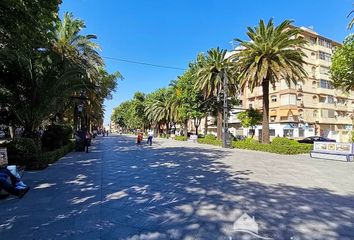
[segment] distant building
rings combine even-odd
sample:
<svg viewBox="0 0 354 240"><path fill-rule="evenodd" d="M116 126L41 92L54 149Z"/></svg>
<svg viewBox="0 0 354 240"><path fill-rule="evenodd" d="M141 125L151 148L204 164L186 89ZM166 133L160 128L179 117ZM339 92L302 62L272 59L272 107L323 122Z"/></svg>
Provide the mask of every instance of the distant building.
<svg viewBox="0 0 354 240"><path fill-rule="evenodd" d="M335 139L338 141L348 141L350 132L352 128L352 114L354 107L354 92L344 92L338 89L334 89L332 85L329 72L331 63L331 57L336 47L341 45L337 42L322 36L308 28L300 27L301 31L301 37L305 38L308 42L302 49L306 55L305 61L306 61L305 69L309 76L296 84L292 84L288 85L284 79L277 83L274 88L270 87L270 92L269 96L270 104L270 137L281 136L292 138L301 138L309 136L318 135ZM252 93L247 87L243 92L242 97L244 110L251 107L262 110L262 98L263 96L261 87L256 87ZM260 136L262 129L261 125L256 127L256 136ZM244 134L247 135L248 129L245 129Z"/></svg>

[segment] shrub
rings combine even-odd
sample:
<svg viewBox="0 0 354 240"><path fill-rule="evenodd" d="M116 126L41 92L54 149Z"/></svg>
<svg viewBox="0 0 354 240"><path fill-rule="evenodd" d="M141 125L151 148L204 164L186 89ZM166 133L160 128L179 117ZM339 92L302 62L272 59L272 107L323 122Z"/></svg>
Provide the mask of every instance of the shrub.
<svg viewBox="0 0 354 240"><path fill-rule="evenodd" d="M7 148L8 158L9 164L14 165L25 165L29 162L33 160L36 154L40 152L40 147L36 144L34 140L30 138L16 138L13 140L5 146Z"/></svg>
<svg viewBox="0 0 354 240"><path fill-rule="evenodd" d="M204 138L210 140L215 140L216 138L216 136L212 134L207 134L207 136L206 134Z"/></svg>
<svg viewBox="0 0 354 240"><path fill-rule="evenodd" d="M69 143L69 141L71 138L73 131L71 127L67 125L50 125L44 133L42 137L42 143L43 149L48 150L50 151L61 147Z"/></svg>
<svg viewBox="0 0 354 240"><path fill-rule="evenodd" d="M310 144L301 144L296 142L296 144L292 143L293 144L281 145L276 143L274 144L270 144L252 143L244 141L236 141L238 142L233 142L233 146L234 148L245 149L274 153L281 154L288 154L286 155L298 154L309 153L312 149L313 146Z"/></svg>
<svg viewBox="0 0 354 240"><path fill-rule="evenodd" d="M60 148L53 151L38 153L32 162L31 160L27 166L27 169L32 170L38 170L46 168L48 165L53 163L70 152L74 150L75 145L74 141L70 141L68 144Z"/></svg>
<svg viewBox="0 0 354 240"><path fill-rule="evenodd" d="M299 143L297 141L293 140L283 137L276 137L272 140L271 144L274 145L299 145Z"/></svg>
<svg viewBox="0 0 354 240"><path fill-rule="evenodd" d="M217 146L221 146L222 145L222 141L217 139L200 138L199 138L197 141L198 141L198 143L204 144L208 144Z"/></svg>
<svg viewBox="0 0 354 240"><path fill-rule="evenodd" d="M175 136L175 140L180 141L187 141L187 137L183 136Z"/></svg>

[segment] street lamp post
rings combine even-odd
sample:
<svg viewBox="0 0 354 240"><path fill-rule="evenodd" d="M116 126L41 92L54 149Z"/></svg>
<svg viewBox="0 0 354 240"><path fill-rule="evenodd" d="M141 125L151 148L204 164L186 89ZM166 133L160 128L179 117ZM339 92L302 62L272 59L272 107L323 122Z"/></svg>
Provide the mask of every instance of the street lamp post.
<svg viewBox="0 0 354 240"><path fill-rule="evenodd" d="M228 141L229 136L228 135L228 104L227 100L228 96L228 90L227 83L228 85L228 80L226 72L223 72L223 78L222 76L223 82L223 98L224 96L223 103L223 122L222 141L222 146L223 148L227 148L230 147Z"/></svg>

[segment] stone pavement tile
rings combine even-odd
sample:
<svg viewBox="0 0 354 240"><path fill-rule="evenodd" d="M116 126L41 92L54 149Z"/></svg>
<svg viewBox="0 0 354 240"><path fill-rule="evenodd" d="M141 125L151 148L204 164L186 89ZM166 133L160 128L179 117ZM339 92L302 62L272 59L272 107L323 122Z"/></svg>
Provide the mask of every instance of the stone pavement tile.
<svg viewBox="0 0 354 240"><path fill-rule="evenodd" d="M11 236L16 236L20 239L54 239L59 236L67 238L74 234L78 234L95 230L99 230L100 226L99 211L100 209L97 205L89 208L64 208L59 210L47 211L42 211L40 215L30 211L25 213L5 216L1 216L1 223L0 228L1 236L5 239L12 239Z"/></svg>

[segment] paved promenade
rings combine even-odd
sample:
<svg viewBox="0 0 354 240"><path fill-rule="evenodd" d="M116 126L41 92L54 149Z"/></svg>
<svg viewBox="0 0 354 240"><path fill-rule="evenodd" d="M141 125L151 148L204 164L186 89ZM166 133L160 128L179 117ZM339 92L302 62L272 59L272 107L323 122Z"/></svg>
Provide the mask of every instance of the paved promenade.
<svg viewBox="0 0 354 240"><path fill-rule="evenodd" d="M134 138L127 136L96 137L90 153L71 153L43 171L26 172L23 180L33 188L23 199L11 198L0 200L0 239L59 239L96 239L108 240L115 239L211 239L258 239L249 234L239 232L239 225L233 223L244 213L255 218L255 223L246 223L260 236L275 239L291 239L296 240L311 239L354 239L354 163L327 160L311 159L306 155L286 156L240 150L225 150L217 147L170 140L156 140L152 147L134 145Z"/></svg>

